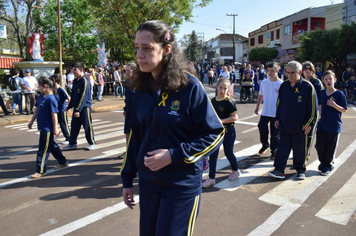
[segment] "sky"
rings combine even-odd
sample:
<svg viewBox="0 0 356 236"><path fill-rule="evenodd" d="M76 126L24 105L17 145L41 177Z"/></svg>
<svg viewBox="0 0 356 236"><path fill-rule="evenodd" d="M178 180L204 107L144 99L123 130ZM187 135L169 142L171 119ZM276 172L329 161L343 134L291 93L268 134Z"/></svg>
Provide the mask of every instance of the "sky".
<svg viewBox="0 0 356 236"><path fill-rule="evenodd" d="M225 32L216 30L216 28L222 29L227 33L233 33L233 16L226 16L226 14L238 14L235 18L235 34L239 34L248 38L248 33L260 28L262 26L273 21L278 20L292 14L309 7L317 7L340 3L344 0L262 0L213 0L209 5L203 8L195 8L193 11L193 16L192 21L195 23L188 22L184 22L180 27L176 36L178 41L183 38L184 35L191 34L193 30L206 41Z"/></svg>

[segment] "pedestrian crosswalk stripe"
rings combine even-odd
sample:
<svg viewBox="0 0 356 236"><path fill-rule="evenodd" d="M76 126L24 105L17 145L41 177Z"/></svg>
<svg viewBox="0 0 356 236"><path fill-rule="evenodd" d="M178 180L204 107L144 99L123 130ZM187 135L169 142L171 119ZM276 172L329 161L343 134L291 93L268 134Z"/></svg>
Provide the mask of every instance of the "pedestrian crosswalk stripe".
<svg viewBox="0 0 356 236"><path fill-rule="evenodd" d="M240 124L247 125L256 126L259 124L254 122L249 122L243 121L237 120L239 121L235 121L235 124Z"/></svg>
<svg viewBox="0 0 356 236"><path fill-rule="evenodd" d="M333 171L327 176L323 176L319 178L317 178L311 183L296 193L295 193L293 197L285 203L275 212L262 224L250 233L248 236L270 235L278 229L298 208L304 203L307 198L333 174L352 154L356 148L356 140L354 140L352 144L346 148L342 154L335 160L335 167Z"/></svg>
<svg viewBox="0 0 356 236"><path fill-rule="evenodd" d="M237 158L236 157L237 161L240 161L252 155L258 151L260 147L260 144L256 144L252 146L242 150L235 153L234 154ZM216 170L219 170L225 168L230 165L230 164L226 157L224 157L217 160ZM203 177L207 176L209 172L209 169L203 173Z"/></svg>
<svg viewBox="0 0 356 236"><path fill-rule="evenodd" d="M126 139L122 139L113 141L109 142L105 142L100 144L98 144L96 146L97 149L104 148L120 144L126 143Z"/></svg>
<svg viewBox="0 0 356 236"><path fill-rule="evenodd" d="M40 235L41 236L59 236L66 235L74 231L84 227L90 224L100 220L104 218L105 217L120 211L126 209L127 207L124 202L120 202L120 203L108 207L92 214L84 217L75 221L62 226L53 230L52 230ZM139 196L135 196L134 199L135 203L139 203Z"/></svg>
<svg viewBox="0 0 356 236"><path fill-rule="evenodd" d="M273 168L273 164L274 162L268 158L263 161L258 163L247 169L241 172L241 177L233 181L230 181L227 179L218 183L214 185L214 187L229 191L234 191L241 187L242 186L247 184L257 178L263 175L269 171Z"/></svg>
<svg viewBox="0 0 356 236"><path fill-rule="evenodd" d="M242 133L244 134L254 131L258 129L258 127L255 127L248 129L241 132Z"/></svg>
<svg viewBox="0 0 356 236"><path fill-rule="evenodd" d="M316 215L318 217L322 219L330 221L337 224L346 225L354 213L356 209L356 172L345 184L324 206Z"/></svg>
<svg viewBox="0 0 356 236"><path fill-rule="evenodd" d="M318 159L314 162L307 166L306 174L307 178L302 181L295 181L296 174L284 181L273 189L261 196L259 200L272 204L276 205L281 206L287 202L295 196L295 194L299 192L305 188L317 179L321 177L317 170L319 163Z"/></svg>
<svg viewBox="0 0 356 236"><path fill-rule="evenodd" d="M108 129L100 130L95 130L94 135L95 136L100 134L104 134L108 132L119 131L121 130L123 133L123 129L124 127L122 126L117 127ZM81 130L79 135L78 135L77 139L84 138L85 136L84 130ZM56 141L59 143L65 141L65 139L63 136L59 138L58 137Z"/></svg>

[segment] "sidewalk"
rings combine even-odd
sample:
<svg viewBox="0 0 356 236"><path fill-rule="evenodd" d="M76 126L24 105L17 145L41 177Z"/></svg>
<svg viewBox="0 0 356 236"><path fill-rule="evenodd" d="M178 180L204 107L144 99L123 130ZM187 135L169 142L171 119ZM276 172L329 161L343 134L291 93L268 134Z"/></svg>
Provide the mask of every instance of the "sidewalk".
<svg viewBox="0 0 356 236"><path fill-rule="evenodd" d="M124 104L124 98L116 98L115 95L105 95L102 102L95 101L95 102L92 106L92 112L99 112L116 111L123 110ZM28 122L31 120L32 115L9 115L5 116L2 110L0 110L0 126L4 126L14 124ZM71 117L71 112L67 115ZM9 112L10 111L12 110L8 108Z"/></svg>

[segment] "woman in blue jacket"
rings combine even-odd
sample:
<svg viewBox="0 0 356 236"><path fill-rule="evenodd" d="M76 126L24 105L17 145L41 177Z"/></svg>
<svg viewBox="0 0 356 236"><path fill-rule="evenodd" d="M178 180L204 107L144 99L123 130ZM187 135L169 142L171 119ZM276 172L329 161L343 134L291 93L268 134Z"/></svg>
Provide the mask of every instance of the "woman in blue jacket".
<svg viewBox="0 0 356 236"><path fill-rule="evenodd" d="M132 108L132 125L127 152L121 170L123 185L123 196L125 204L131 209L135 205L133 193L133 181L137 173L139 174L140 211L140 235L192 235L194 225L199 209L202 179L202 162L204 157L210 155L220 144L224 136L224 129L211 104L200 82L188 72L190 68L179 51L173 30L165 22L154 20L145 22L137 30L135 43L138 68L133 75L132 81L135 92Z"/></svg>

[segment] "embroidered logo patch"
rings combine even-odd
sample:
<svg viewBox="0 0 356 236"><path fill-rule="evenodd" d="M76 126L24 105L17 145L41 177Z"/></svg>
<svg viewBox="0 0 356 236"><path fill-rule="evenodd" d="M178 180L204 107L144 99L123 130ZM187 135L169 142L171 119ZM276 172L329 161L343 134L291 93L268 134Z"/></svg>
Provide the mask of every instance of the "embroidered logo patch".
<svg viewBox="0 0 356 236"><path fill-rule="evenodd" d="M169 108L172 108L170 109L174 111L178 111L179 109L180 102L177 100L176 100L172 102L172 106Z"/></svg>
<svg viewBox="0 0 356 236"><path fill-rule="evenodd" d="M218 108L220 112L223 112L224 110L225 109L221 106L218 107L220 108Z"/></svg>
<svg viewBox="0 0 356 236"><path fill-rule="evenodd" d="M298 96L298 101L296 102L302 102L302 96Z"/></svg>

